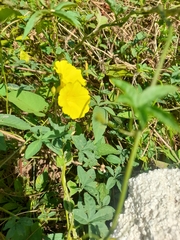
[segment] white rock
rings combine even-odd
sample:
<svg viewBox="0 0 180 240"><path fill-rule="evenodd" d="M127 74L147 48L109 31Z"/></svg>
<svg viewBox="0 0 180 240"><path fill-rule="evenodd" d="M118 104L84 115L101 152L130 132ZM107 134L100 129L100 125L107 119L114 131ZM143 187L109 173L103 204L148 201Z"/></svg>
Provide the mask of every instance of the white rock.
<svg viewBox="0 0 180 240"><path fill-rule="evenodd" d="M131 178L129 181L129 192L127 200L125 201L124 210L123 214L120 214L117 227L112 236L114 238L122 240L180 240L180 169L160 169L141 174L135 178Z"/></svg>

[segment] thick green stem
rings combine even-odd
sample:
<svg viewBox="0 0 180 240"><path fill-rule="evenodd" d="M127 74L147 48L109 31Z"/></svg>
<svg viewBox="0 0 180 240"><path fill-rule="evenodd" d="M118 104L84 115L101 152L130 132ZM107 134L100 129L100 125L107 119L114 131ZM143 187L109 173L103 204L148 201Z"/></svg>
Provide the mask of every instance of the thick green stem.
<svg viewBox="0 0 180 240"><path fill-rule="evenodd" d="M123 181L122 190L119 201L117 206L116 211L112 224L112 226L108 234L105 239L105 240L109 239L109 237L113 232L115 229L116 228L119 216L119 215L122 211L122 210L126 196L127 191L128 187L128 182L132 172L134 160L135 160L139 144L141 137L142 132L141 131L137 131L135 138L134 144L131 152L127 167L125 174L124 180Z"/></svg>

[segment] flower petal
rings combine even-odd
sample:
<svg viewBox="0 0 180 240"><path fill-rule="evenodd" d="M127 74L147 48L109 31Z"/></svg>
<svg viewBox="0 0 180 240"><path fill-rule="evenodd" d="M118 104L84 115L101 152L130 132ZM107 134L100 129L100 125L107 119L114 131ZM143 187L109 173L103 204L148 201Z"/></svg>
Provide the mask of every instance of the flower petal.
<svg viewBox="0 0 180 240"><path fill-rule="evenodd" d="M84 116L89 110L90 97L89 94L88 90L82 86L81 85L79 81L74 82L76 83L69 83L64 86L60 91L60 93L58 99L58 103L62 108L63 113L67 114L68 115L73 119L80 118L84 117Z"/></svg>
<svg viewBox="0 0 180 240"><path fill-rule="evenodd" d="M82 76L81 70L79 69L77 69L68 62L65 60L61 60L63 61L56 61L55 64L54 68L56 72L60 75L61 84L61 88L65 86L68 83L73 83L77 81L78 81L84 86L86 85L86 81Z"/></svg>

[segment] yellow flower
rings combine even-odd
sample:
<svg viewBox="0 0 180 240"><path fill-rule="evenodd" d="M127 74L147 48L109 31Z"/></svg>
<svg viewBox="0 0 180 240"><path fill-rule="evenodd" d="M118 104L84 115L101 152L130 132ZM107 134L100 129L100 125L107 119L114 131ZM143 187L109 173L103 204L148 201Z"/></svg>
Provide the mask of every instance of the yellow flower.
<svg viewBox="0 0 180 240"><path fill-rule="evenodd" d="M66 84L71 83L75 83L77 81L83 86L87 85L86 84L86 80L82 77L81 70L79 69L77 69L65 60L61 60L63 61L56 61L55 64L54 68L57 73L59 74L61 83L60 87L63 88Z"/></svg>
<svg viewBox="0 0 180 240"><path fill-rule="evenodd" d="M84 116L89 110L90 97L89 94L88 90L81 85L79 81L74 82L76 83L68 83L60 90L58 99L58 103L62 108L63 113L67 114L68 115L73 119L80 118L84 117Z"/></svg>

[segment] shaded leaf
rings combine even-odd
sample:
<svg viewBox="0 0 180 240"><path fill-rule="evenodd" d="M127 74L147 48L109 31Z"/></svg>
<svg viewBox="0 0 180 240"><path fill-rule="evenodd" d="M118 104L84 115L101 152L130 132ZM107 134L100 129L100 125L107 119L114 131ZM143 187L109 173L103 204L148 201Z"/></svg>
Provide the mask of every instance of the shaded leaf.
<svg viewBox="0 0 180 240"><path fill-rule="evenodd" d="M38 175L36 179L35 186L37 191L43 191L48 182L48 174L45 170L42 174Z"/></svg>
<svg viewBox="0 0 180 240"><path fill-rule="evenodd" d="M6 145L5 138L4 140L4 136L0 131L0 150L2 151L6 151L7 146Z"/></svg>

